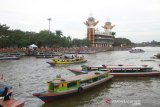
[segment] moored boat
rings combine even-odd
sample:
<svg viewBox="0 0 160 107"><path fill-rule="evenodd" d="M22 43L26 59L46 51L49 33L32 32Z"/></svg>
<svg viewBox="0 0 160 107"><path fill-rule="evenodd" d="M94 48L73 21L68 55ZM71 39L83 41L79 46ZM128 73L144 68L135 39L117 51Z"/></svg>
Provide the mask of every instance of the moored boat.
<svg viewBox="0 0 160 107"><path fill-rule="evenodd" d="M4 57L0 57L0 60L19 60L20 58L21 57L13 56L2 56Z"/></svg>
<svg viewBox="0 0 160 107"><path fill-rule="evenodd" d="M36 57L37 58L54 58L56 56L62 56L62 53L54 52L37 52Z"/></svg>
<svg viewBox="0 0 160 107"><path fill-rule="evenodd" d="M48 91L46 91L38 93L34 93L33 96L40 98L42 101L46 102L50 102L56 99L62 98L68 96L75 94L81 94L85 91L94 87L108 81L112 79L114 77L111 75L107 73L109 72L91 72L87 74L77 75L72 77L64 78L58 78L48 82Z"/></svg>
<svg viewBox="0 0 160 107"><path fill-rule="evenodd" d="M101 72L109 70L111 75L118 76L160 76L160 72L156 70L152 70L154 69L152 67L148 67L147 65L138 66L134 65L104 65L101 67L87 67L80 69L82 70L74 69L67 69L69 70L75 74L85 74L89 72L98 70L99 71L103 71Z"/></svg>
<svg viewBox="0 0 160 107"><path fill-rule="evenodd" d="M1 54L0 55L0 60L17 60L21 58L21 54L19 53L3 53Z"/></svg>

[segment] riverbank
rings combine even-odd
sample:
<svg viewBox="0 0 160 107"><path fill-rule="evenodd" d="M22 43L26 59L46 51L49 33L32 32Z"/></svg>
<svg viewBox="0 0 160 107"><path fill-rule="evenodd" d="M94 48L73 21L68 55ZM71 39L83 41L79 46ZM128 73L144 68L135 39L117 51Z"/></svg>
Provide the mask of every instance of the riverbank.
<svg viewBox="0 0 160 107"><path fill-rule="evenodd" d="M90 52L98 53L101 52L111 51L115 51L128 50L132 48L126 47L95 47L91 48L85 47L74 47L68 48L60 47L58 48L35 48L31 49L27 48L0 48L0 54L7 53L20 53L24 55L32 55L38 52L59 52L65 54L76 54L80 53L80 52L85 54L86 52L86 54Z"/></svg>

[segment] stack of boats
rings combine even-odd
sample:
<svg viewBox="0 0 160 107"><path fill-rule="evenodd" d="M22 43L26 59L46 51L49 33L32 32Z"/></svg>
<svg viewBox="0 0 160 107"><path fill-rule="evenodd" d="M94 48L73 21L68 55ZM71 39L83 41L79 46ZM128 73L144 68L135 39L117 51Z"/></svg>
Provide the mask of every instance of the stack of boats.
<svg viewBox="0 0 160 107"><path fill-rule="evenodd" d="M62 56L58 58L55 58L51 61L53 62L46 62L49 63L50 65L63 64L72 64L83 63L87 61L88 60L84 59L84 56L80 56L74 55L76 56L71 55L73 56Z"/></svg>

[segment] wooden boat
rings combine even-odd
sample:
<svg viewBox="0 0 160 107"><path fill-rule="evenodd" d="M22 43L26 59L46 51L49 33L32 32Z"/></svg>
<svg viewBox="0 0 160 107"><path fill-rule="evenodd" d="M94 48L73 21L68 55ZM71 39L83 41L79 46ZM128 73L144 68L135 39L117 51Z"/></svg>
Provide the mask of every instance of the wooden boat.
<svg viewBox="0 0 160 107"><path fill-rule="evenodd" d="M35 93L32 95L39 98L43 101L46 102L50 102L56 99L62 98L68 96L75 94L76 95L81 94L85 91L103 83L108 81L112 79L114 77L111 75L107 73L109 72L91 72L87 74L77 75L72 77L64 78L58 78L48 82L48 91L41 92L37 93Z"/></svg>
<svg viewBox="0 0 160 107"><path fill-rule="evenodd" d="M77 57L75 58L63 58L53 59L53 61L51 62L46 62L52 65L59 64L74 64L87 62L86 58L85 60L84 57Z"/></svg>
<svg viewBox="0 0 160 107"><path fill-rule="evenodd" d="M147 65L138 66L134 65L102 65L102 67L90 67L82 68L81 70L73 69L67 69L69 70L75 74L85 74L89 72L98 70L101 71L105 71L109 70L111 75L118 76L160 76L160 72L156 70L152 70L154 69L151 67L147 67Z"/></svg>
<svg viewBox="0 0 160 107"><path fill-rule="evenodd" d="M128 52L132 53L144 53L145 51L141 49L133 49Z"/></svg>

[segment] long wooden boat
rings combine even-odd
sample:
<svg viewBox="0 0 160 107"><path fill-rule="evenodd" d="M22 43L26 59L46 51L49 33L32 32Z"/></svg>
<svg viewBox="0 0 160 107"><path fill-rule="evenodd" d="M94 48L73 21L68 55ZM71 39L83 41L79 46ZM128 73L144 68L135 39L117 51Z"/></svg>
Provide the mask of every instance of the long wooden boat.
<svg viewBox="0 0 160 107"><path fill-rule="evenodd" d="M33 96L40 98L42 101L46 102L50 102L56 99L62 98L68 96L75 94L76 95L81 94L85 91L103 83L108 81L112 79L114 77L111 75L107 73L109 72L91 72L87 74L77 75L72 77L64 78L58 78L52 81L49 81L48 84L48 91L40 92L38 93L34 93Z"/></svg>
<svg viewBox="0 0 160 107"><path fill-rule="evenodd" d="M147 67L147 65L138 66L134 65L104 65L101 67L90 67L82 68L81 70L75 69L67 69L69 70L75 74L85 74L89 72L98 70L99 71L105 71L109 70L111 75L113 75L117 77L118 76L160 76L160 72L156 70L152 70L154 69L151 67Z"/></svg>

